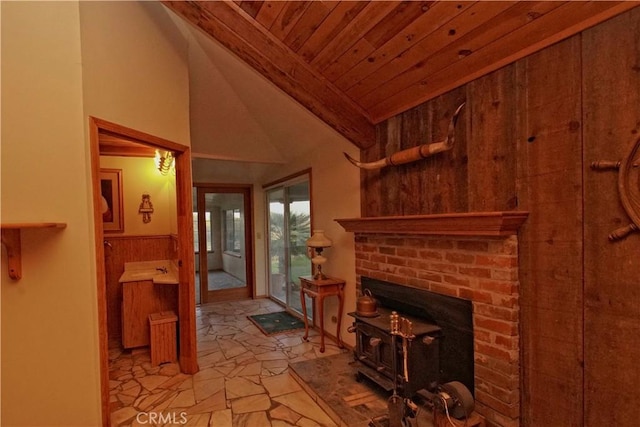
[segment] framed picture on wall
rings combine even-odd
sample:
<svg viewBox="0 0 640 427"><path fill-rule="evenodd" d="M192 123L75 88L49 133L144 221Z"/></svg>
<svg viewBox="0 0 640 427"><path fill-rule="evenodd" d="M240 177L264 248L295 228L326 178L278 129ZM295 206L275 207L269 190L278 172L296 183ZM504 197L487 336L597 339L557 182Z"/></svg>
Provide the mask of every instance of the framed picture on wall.
<svg viewBox="0 0 640 427"><path fill-rule="evenodd" d="M102 199L102 205L103 227L105 233L110 232L124 232L123 196L122 169L100 169L100 183Z"/></svg>

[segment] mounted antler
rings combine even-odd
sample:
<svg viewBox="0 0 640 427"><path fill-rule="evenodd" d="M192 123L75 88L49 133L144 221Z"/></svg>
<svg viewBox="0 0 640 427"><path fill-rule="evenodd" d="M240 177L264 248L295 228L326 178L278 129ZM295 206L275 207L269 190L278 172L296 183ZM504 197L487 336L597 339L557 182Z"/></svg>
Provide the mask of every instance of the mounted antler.
<svg viewBox="0 0 640 427"><path fill-rule="evenodd" d="M455 126L460 112L465 103L463 102L456 110L453 115L449 124L447 138L442 141L422 145L397 152L385 158L372 162L365 163L355 160L346 153L343 154L351 163L360 168L370 170L380 169L390 165L397 165L409 163L415 161L429 157L437 153L450 150L453 146L455 139Z"/></svg>

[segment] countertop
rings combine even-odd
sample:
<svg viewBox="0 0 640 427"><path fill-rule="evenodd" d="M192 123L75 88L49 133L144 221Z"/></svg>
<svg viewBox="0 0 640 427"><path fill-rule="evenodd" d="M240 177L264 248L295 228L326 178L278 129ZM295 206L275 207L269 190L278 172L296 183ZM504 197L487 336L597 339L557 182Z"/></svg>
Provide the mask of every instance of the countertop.
<svg viewBox="0 0 640 427"><path fill-rule="evenodd" d="M125 263L125 269L119 280L120 283L139 281L150 280L155 284L179 284L178 271L174 262L170 260L158 260L156 261L133 262ZM164 273L158 269L166 269L167 273Z"/></svg>

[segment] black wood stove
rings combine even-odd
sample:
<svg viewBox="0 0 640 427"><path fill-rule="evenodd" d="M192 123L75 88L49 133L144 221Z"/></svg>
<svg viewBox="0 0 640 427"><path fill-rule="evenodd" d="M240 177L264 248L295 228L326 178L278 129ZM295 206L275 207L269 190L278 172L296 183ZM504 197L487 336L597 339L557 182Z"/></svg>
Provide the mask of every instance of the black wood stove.
<svg viewBox="0 0 640 427"><path fill-rule="evenodd" d="M374 317L361 316L357 312L349 313L355 320L349 331L356 332L355 356L361 375L366 377L388 390L393 388L393 370L392 336L390 328L392 310L411 322L413 338L407 342L407 376L404 375L403 339L396 335L395 361L399 388L405 398L410 398L420 389L432 390L434 386L457 380L470 390L474 390L474 367L472 305L471 301L438 294L422 289L412 288L363 276L361 280L361 291L371 293L377 302L378 315Z"/></svg>
<svg viewBox="0 0 640 427"><path fill-rule="evenodd" d="M350 330L356 333L355 359L360 362L357 375L368 378L389 392L394 387L393 376L396 372L398 390L405 398L411 398L419 389L433 389L437 384L439 372L439 342L441 335L441 327L422 319L400 313L397 314L411 323L411 332L412 338L407 340L397 339L393 340L391 332L391 318L392 310L385 308L378 308L378 314L373 317L359 315L355 312L347 313L355 319ZM392 342L395 341L395 356ZM395 359L396 369L392 368ZM406 348L406 358L403 346Z"/></svg>

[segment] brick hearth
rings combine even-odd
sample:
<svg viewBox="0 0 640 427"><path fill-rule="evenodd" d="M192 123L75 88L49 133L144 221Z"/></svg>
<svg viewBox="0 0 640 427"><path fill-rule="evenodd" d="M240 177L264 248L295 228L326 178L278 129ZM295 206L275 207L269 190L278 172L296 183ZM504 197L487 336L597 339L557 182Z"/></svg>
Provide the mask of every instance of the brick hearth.
<svg viewBox="0 0 640 427"><path fill-rule="evenodd" d="M513 235L502 237L460 237L400 234L355 233L357 287L360 288L361 277L364 276L470 300L473 304L474 346L474 365L476 410L486 418L487 426L499 426L512 427L519 426L519 327L517 237Z"/></svg>

